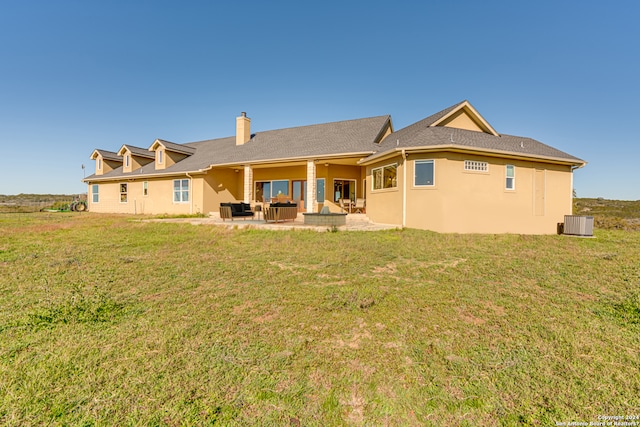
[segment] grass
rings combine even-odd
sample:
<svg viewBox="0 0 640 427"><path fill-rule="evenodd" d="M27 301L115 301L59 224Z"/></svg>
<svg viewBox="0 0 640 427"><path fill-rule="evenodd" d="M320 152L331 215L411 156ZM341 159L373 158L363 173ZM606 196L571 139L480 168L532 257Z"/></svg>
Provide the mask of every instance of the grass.
<svg viewBox="0 0 640 427"><path fill-rule="evenodd" d="M58 209L68 205L74 200L86 200L86 194L69 195L49 194L30 194L4 195L0 194L0 214L9 213L31 213L40 211L42 209L49 208Z"/></svg>
<svg viewBox="0 0 640 427"><path fill-rule="evenodd" d="M631 231L640 231L640 201L631 201L609 200L601 198L578 198L574 200L574 213L577 215L588 215L594 217L594 226L601 229L617 229Z"/></svg>
<svg viewBox="0 0 640 427"><path fill-rule="evenodd" d="M548 236L438 234L419 230L321 233L302 231L235 230L175 223L142 223L125 216L69 213L1 215L0 224L0 423L7 425L318 425L553 425L557 422L598 421L599 415L634 415L640 412L640 233L597 229L595 239Z"/></svg>

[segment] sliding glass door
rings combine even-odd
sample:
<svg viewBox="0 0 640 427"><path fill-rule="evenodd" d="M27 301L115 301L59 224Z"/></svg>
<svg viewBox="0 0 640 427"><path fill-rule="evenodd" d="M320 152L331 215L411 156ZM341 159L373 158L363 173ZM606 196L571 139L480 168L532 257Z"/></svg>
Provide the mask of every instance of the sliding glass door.
<svg viewBox="0 0 640 427"><path fill-rule="evenodd" d="M289 196L289 180L273 180L271 181L255 181L255 201L262 202L271 202L271 199L276 198L280 195L287 197Z"/></svg>
<svg viewBox="0 0 640 427"><path fill-rule="evenodd" d="M334 179L334 202L338 203L340 199L344 199L355 200L356 194L356 180Z"/></svg>
<svg viewBox="0 0 640 427"><path fill-rule="evenodd" d="M292 183L292 193L293 201L297 203L299 210L305 209L306 211L307 205L306 195L307 187L307 180L293 180Z"/></svg>

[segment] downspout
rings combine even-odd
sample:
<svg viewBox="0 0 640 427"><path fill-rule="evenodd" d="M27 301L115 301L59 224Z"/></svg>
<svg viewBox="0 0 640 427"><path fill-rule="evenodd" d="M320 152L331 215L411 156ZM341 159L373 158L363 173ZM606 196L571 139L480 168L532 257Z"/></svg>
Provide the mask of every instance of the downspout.
<svg viewBox="0 0 640 427"><path fill-rule="evenodd" d="M190 194L189 195L190 203L189 201L190 209L189 214L192 215L193 213L193 202L194 198L193 180L187 171L186 175L189 179Z"/></svg>
<svg viewBox="0 0 640 427"><path fill-rule="evenodd" d="M406 199L407 183L406 176L407 178L406 155L404 147L402 150L403 166L403 181L402 204L402 227L405 228L406 226Z"/></svg>
<svg viewBox="0 0 640 427"><path fill-rule="evenodd" d="M574 182L574 171L582 167L578 166L571 166L571 172L570 193L570 201L569 214L572 215L574 214L573 210L573 206Z"/></svg>

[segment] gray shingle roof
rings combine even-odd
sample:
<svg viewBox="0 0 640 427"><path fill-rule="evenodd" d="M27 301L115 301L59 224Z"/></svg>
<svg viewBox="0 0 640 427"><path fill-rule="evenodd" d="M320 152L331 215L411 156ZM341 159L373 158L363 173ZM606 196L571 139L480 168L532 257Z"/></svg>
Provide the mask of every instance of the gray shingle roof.
<svg viewBox="0 0 640 427"><path fill-rule="evenodd" d="M465 100L457 104L451 106L432 115L415 123L407 127L416 126L430 126L432 125L458 107L468 101Z"/></svg>
<svg viewBox="0 0 640 427"><path fill-rule="evenodd" d="M125 147L131 152L132 156L133 155L145 158L149 158L153 159L155 158L155 154L151 152L147 149L126 144L122 146Z"/></svg>
<svg viewBox="0 0 640 427"><path fill-rule="evenodd" d="M215 165L227 165L295 158L308 158L346 154L363 157L374 153L377 148L377 143L382 131L390 124L390 115L374 117L260 132L253 134L250 140L243 145L236 145L236 136L182 144L182 146L195 150L194 154L163 170L155 170L155 164L150 164L130 173L123 173L121 167L103 175L86 177L87 181L96 178L105 179L129 176L160 174L172 174L201 171ZM127 146L131 151L132 146Z"/></svg>
<svg viewBox="0 0 640 427"><path fill-rule="evenodd" d="M578 164L585 164L583 160L531 138L501 134L496 136L487 133L441 126L431 126L436 122L466 101L462 102L455 105L397 131L388 136L380 143L378 152L371 157L377 157L394 150L405 148L409 149L418 147L433 148L439 147L464 148L506 153L528 157L554 159L571 162Z"/></svg>
<svg viewBox="0 0 640 427"><path fill-rule="evenodd" d="M371 160L399 149L437 148L448 149L466 149L489 152L497 152L519 156L568 162L578 165L585 164L583 160L530 138L507 135L496 136L486 133L432 125L467 101L463 101L393 133L379 142L381 134L392 123L389 115L253 133L249 142L237 146L235 136L181 144L159 140L167 149L188 154L187 158L163 170L155 170L155 162L130 173L123 173L121 167L101 176L90 175L86 180L165 174L169 175L202 171L214 166L235 165L292 159L309 159L340 155L350 155ZM154 154L142 148L125 145L134 155L153 158Z"/></svg>
<svg viewBox="0 0 640 427"><path fill-rule="evenodd" d="M167 150L178 153L182 154L191 155L195 153L195 148L182 144L178 144L160 139L156 140L161 143Z"/></svg>
<svg viewBox="0 0 640 427"><path fill-rule="evenodd" d="M410 129L404 128L388 136L380 145L380 150L376 155L380 155L398 148L415 148L419 147L432 148L440 147L465 148L506 153L516 155L523 155L527 157L533 157L562 160L581 164L585 161L528 137L522 137L503 134L499 136L494 136L486 133L446 127L427 127L420 129L414 128Z"/></svg>
<svg viewBox="0 0 640 427"><path fill-rule="evenodd" d="M94 151L96 151L101 155L104 160L115 161L122 161L122 159L117 153L105 150L98 149Z"/></svg>

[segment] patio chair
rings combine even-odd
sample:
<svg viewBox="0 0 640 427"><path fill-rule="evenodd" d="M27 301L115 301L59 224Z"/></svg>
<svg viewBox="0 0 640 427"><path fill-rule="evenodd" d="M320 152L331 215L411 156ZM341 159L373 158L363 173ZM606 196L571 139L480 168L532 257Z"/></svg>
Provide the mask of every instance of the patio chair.
<svg viewBox="0 0 640 427"><path fill-rule="evenodd" d="M220 206L220 211L219 209L221 220L222 218L223 222L227 219L229 219L233 220L232 215L232 211L231 206Z"/></svg>
<svg viewBox="0 0 640 427"><path fill-rule="evenodd" d="M355 213L365 213L365 211L366 199L362 198L357 198L354 206L353 209Z"/></svg>
<svg viewBox="0 0 640 427"><path fill-rule="evenodd" d="M342 211L346 211L345 210L349 213L351 213L351 201L348 199L339 199L339 205Z"/></svg>

